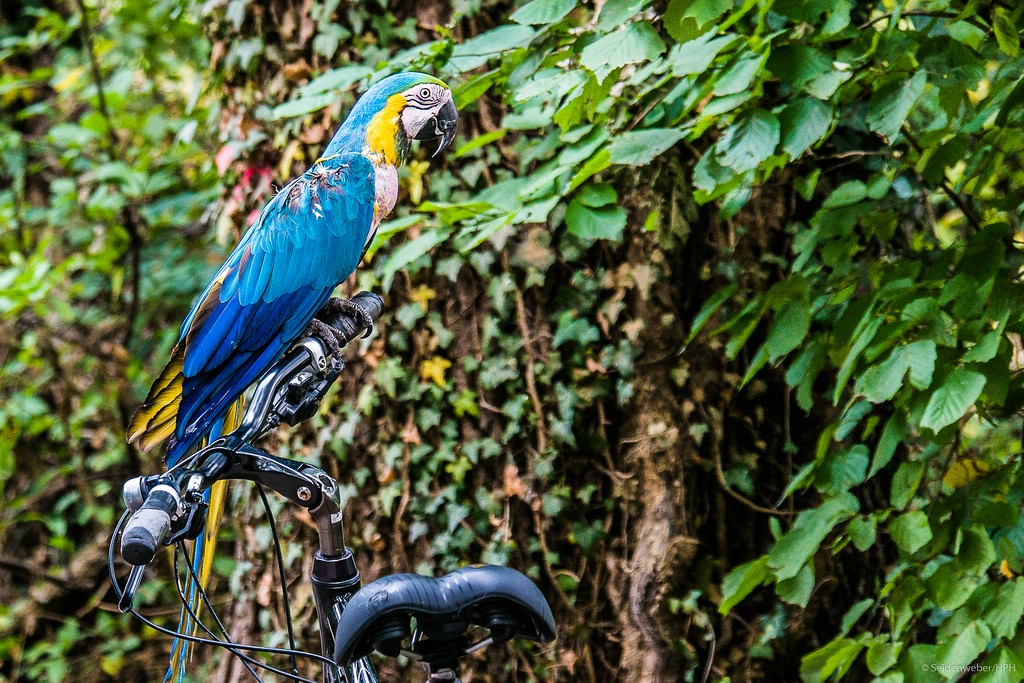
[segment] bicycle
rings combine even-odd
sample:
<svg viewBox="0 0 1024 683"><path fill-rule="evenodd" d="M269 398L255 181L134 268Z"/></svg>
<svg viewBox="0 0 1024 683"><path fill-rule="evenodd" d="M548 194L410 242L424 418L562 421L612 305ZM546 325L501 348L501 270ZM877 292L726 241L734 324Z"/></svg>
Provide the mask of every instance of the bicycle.
<svg viewBox="0 0 1024 683"><path fill-rule="evenodd" d="M315 337L305 337L259 380L239 427L161 474L132 478L122 486L126 509L115 527L108 550L108 569L121 612L131 613L152 628L183 640L220 646L239 658L257 681L256 667L304 683L316 683L298 674L297 659L304 656L322 663L324 683L379 683L369 655L374 651L388 657L406 656L424 666L428 683L458 683L458 659L489 646L518 637L545 643L556 637L552 611L537 586L515 569L493 566L469 566L435 579L412 574L389 575L363 586L352 552L346 545L337 482L317 466L272 455L250 444L255 439L283 423L293 426L315 415L326 392L344 369L343 359L331 356L326 343ZM269 516L283 595L290 648L275 648L233 643L204 590L197 593L223 637L204 624L191 607L177 569L179 555L184 555L194 590L199 586L184 540L194 540L204 528L206 507L202 492L217 481L232 479L254 481ZM321 639L321 655L296 650L280 543L264 487L307 509L316 523L319 543L310 576ZM135 610L133 603L145 570L161 546L174 546L175 584L185 610L207 637L189 635L156 624ZM341 346L370 330L385 308L381 297L364 291L351 300L367 314L358 318L342 310L323 320L341 333ZM263 662L245 652L277 654L290 657L291 672ZM132 568L123 587L116 577L115 547L120 537L120 555ZM472 642L468 634L473 626L487 630L487 636Z"/></svg>

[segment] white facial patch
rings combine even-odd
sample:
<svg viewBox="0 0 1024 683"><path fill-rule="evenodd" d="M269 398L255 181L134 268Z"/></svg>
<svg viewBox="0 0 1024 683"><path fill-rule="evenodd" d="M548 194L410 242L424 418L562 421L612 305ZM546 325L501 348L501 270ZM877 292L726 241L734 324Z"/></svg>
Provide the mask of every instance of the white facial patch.
<svg viewBox="0 0 1024 683"><path fill-rule="evenodd" d="M405 132L410 138L415 138L430 119L435 116L440 108L450 96L443 86L432 83L425 83L408 89L402 93L406 101L406 106L402 112L401 121Z"/></svg>
<svg viewBox="0 0 1024 683"><path fill-rule="evenodd" d="M408 104L402 113L401 120L405 133L411 138L415 138L427 121L434 117L435 113L434 108L428 109L415 108Z"/></svg>

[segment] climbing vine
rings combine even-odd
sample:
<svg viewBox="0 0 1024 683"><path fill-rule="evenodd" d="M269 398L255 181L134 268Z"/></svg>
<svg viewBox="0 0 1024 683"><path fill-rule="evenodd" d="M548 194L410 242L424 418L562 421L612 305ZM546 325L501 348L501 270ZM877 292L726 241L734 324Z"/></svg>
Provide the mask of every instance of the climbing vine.
<svg viewBox="0 0 1024 683"><path fill-rule="evenodd" d="M401 174L402 198L344 295L364 288L385 294L390 308L375 335L351 351L343 381L312 423L269 442L284 455L314 458L343 482L351 541L368 578L400 570L437 574L471 562L509 563L541 584L559 621L559 641L547 647L515 646L472 662L480 680L696 680L759 679L929 681L974 671L976 680L1020 680L1024 673L1020 446L1022 295L1020 276L1022 10L1011 3L685 0L386 3L216 1L188 7L125 1L104 7L33 5L4 27L0 55L0 150L9 187L0 191L1 294L0 485L6 491L0 538L8 557L36 552L50 579L34 579L25 565L0 582L4 630L2 675L59 681L80 642L100 650L105 674L114 677L162 667L162 645L93 607L105 601L99 559L87 557L118 508L111 482L158 465L123 446L120 423L143 395L194 295L275 189L317 157L357 94L378 77L403 69L429 70L453 86L463 125L453 150L436 160L423 148ZM241 487L231 503L238 534L224 543L217 567L240 635L280 645L281 599L272 591L269 533ZM301 586L309 529L301 517L281 511L290 571ZM98 597L62 602L60 595L70 576ZM298 623L311 624L309 594L299 589L293 609ZM218 658L196 673L226 679L231 663ZM77 616L59 628L41 616L40 607ZM173 593L154 581L152 605Z"/></svg>

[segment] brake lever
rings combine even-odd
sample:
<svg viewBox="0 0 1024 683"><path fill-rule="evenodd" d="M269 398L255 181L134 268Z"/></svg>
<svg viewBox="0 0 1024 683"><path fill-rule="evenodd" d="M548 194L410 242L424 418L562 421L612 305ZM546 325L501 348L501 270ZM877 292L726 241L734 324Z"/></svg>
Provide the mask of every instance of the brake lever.
<svg viewBox="0 0 1024 683"><path fill-rule="evenodd" d="M258 382L251 401L238 427L226 436L245 442L250 442L281 423L282 416L277 412L277 408L285 397L292 381L304 372L308 372L313 376L327 369L328 363L322 342L309 336L300 340L284 358Z"/></svg>
<svg viewBox="0 0 1024 683"><path fill-rule="evenodd" d="M118 608L121 613L126 613L132 610L133 606L134 598L141 583L142 577L147 565L134 565L132 568L122 594L118 603Z"/></svg>
<svg viewBox="0 0 1024 683"><path fill-rule="evenodd" d="M329 389L339 377L345 366L343 360L331 358L329 369L318 373L301 372L290 382L286 391L271 412L271 416L276 414L280 422L293 426L311 418L318 410L321 402Z"/></svg>
<svg viewBox="0 0 1024 683"><path fill-rule="evenodd" d="M258 382L248 407L238 427L227 435L248 443L282 423L293 425L308 419L315 413L323 397L344 368L343 359L328 356L326 344L316 337L304 337ZM354 339L361 330L358 323L348 314L339 313L325 319L327 324L339 332L346 342ZM384 312L384 301L379 295L361 292L350 300L365 310L371 324Z"/></svg>
<svg viewBox="0 0 1024 683"><path fill-rule="evenodd" d="M203 531L206 511L209 505L203 497L199 495L190 500L185 502L186 514L174 522L170 533L164 545L169 545L182 540L195 540Z"/></svg>

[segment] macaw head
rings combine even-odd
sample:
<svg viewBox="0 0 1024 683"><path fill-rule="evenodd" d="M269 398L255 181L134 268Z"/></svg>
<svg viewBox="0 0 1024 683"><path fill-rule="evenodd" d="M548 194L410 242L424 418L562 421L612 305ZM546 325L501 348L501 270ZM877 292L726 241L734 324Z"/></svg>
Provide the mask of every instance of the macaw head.
<svg viewBox="0 0 1024 683"><path fill-rule="evenodd" d="M341 147L362 143L361 152L372 158L395 165L401 164L407 156L412 140L438 140L435 156L452 142L457 131L458 115L451 91L445 83L429 75L416 72L403 72L386 77L376 83L359 98L339 132L324 153L325 155L342 151Z"/></svg>

